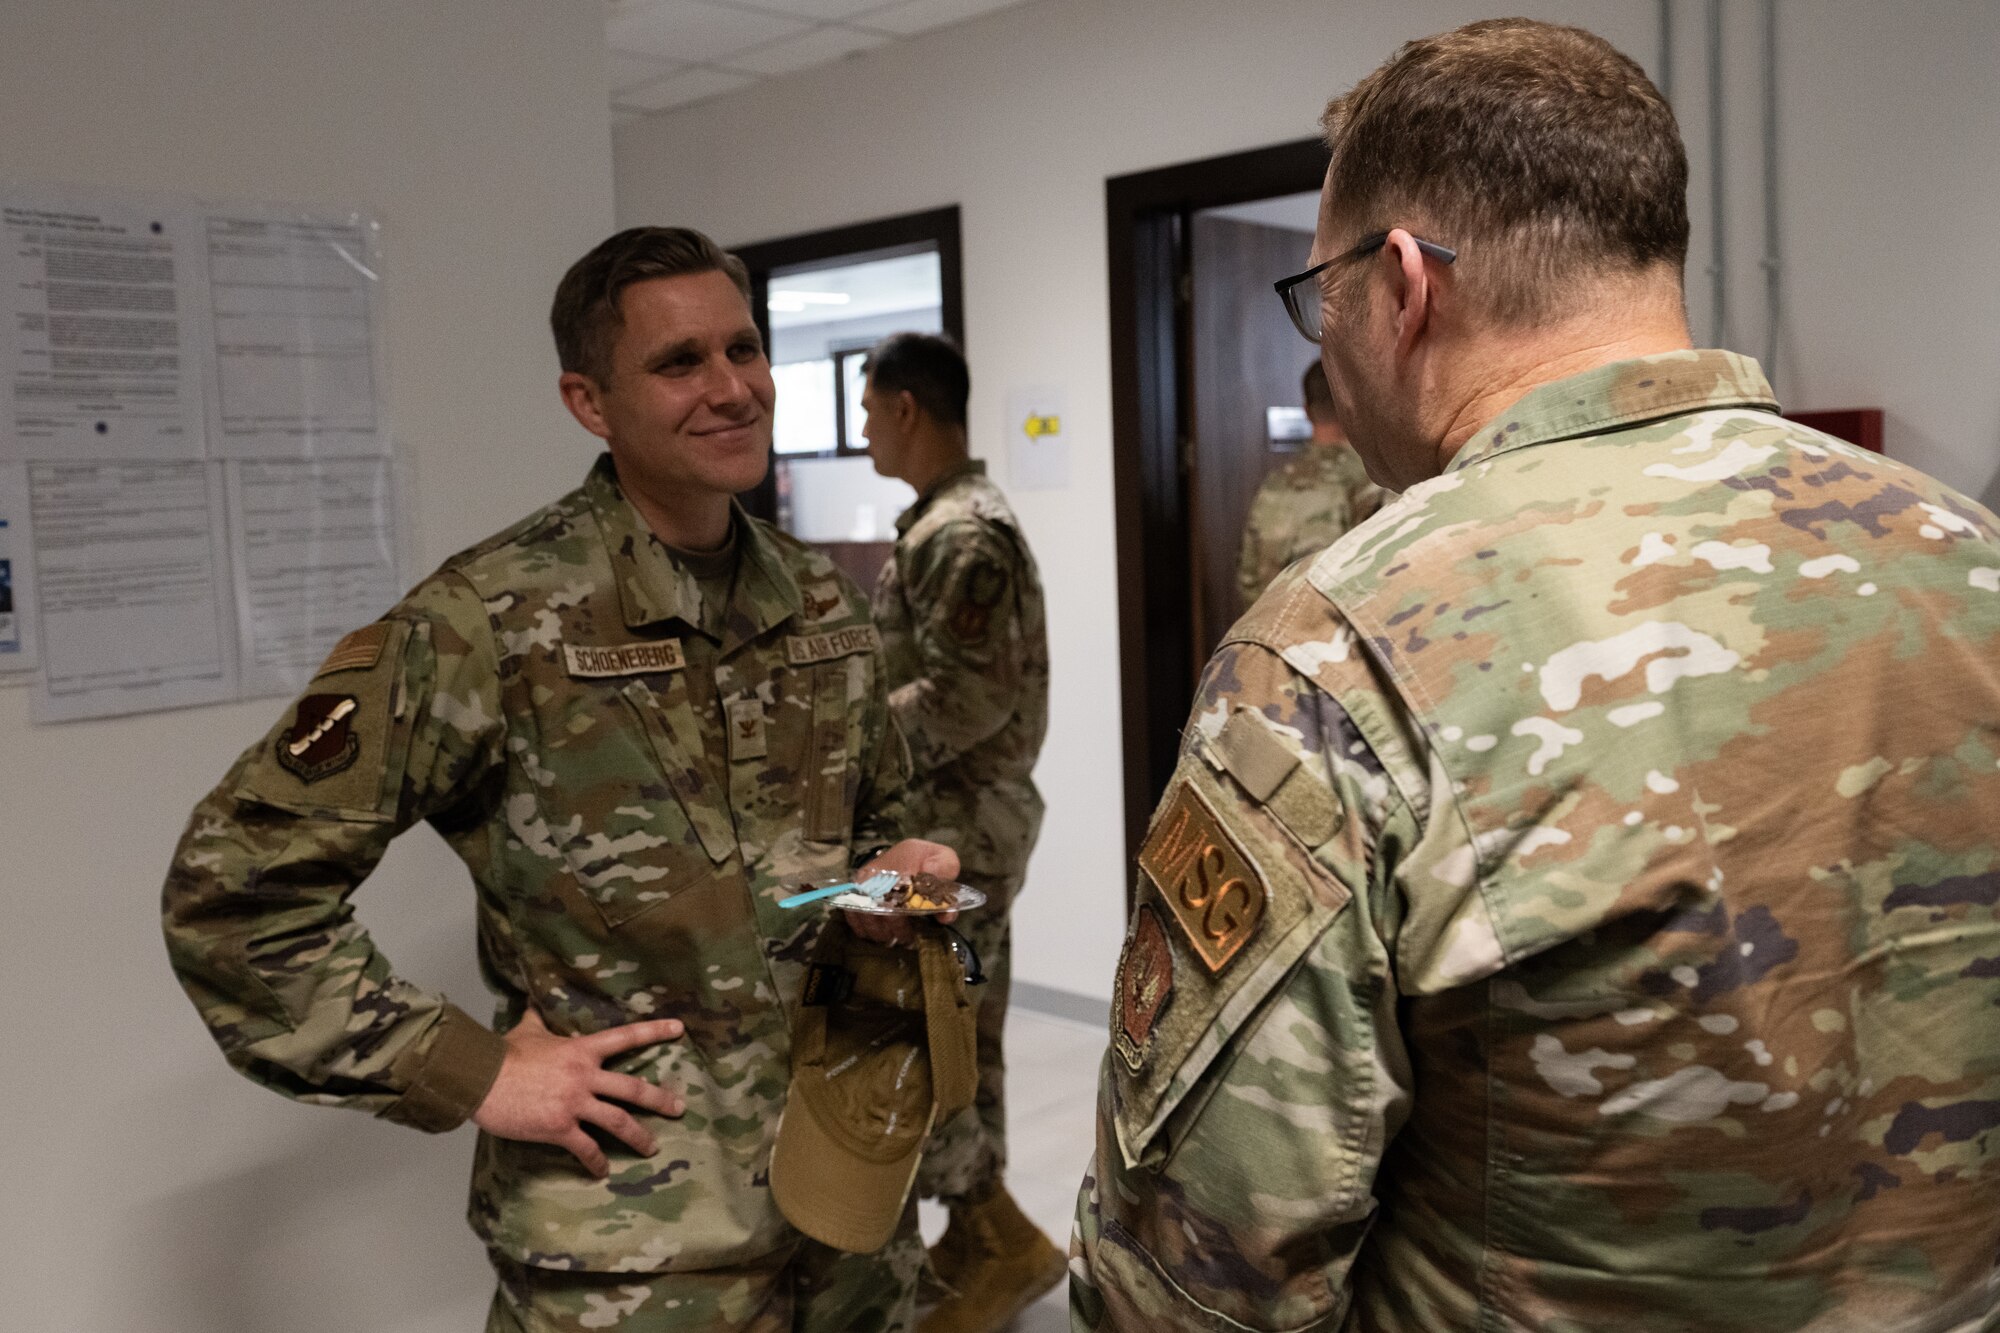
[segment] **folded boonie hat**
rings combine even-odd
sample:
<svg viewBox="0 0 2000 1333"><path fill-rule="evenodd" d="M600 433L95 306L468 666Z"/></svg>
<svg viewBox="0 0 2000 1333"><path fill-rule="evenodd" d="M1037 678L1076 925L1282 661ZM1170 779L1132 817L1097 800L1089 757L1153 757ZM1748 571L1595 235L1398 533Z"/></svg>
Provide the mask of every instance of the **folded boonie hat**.
<svg viewBox="0 0 2000 1333"><path fill-rule="evenodd" d="M794 1036L792 1085L777 1133L769 1175L773 1195L783 1215L804 1234L837 1249L871 1253L890 1241L903 1214L925 1141L934 1123L971 1104L976 1087L974 1011L966 994L964 975L941 932L925 928L915 949L877 944L854 937L843 918L835 914L824 925L814 951Z"/></svg>

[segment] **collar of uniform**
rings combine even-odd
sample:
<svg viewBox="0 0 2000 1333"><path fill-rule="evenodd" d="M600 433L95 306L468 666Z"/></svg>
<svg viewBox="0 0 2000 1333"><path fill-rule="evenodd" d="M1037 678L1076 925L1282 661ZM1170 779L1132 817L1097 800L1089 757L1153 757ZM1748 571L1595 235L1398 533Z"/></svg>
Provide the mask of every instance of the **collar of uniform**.
<svg viewBox="0 0 2000 1333"><path fill-rule="evenodd" d="M1539 386L1508 407L1466 441L1445 470L1452 472L1499 453L1568 438L1597 434L1637 422L1723 407L1748 407L1776 411L1779 404L1755 360L1723 349L1677 351L1612 363Z"/></svg>
<svg viewBox="0 0 2000 1333"><path fill-rule="evenodd" d="M803 615L804 604L798 582L779 548L763 525L754 520L732 499L740 555L731 609L722 646L725 655L742 643L755 639L766 631L795 616Z"/></svg>
<svg viewBox="0 0 2000 1333"><path fill-rule="evenodd" d="M624 623L634 629L677 618L693 629L702 626L699 582L672 558L622 492L611 456L606 452L595 463L583 488L601 529L616 579ZM739 548L738 576L724 646L725 652L740 637L753 637L803 609L798 587L767 536L732 499L732 518Z"/></svg>
<svg viewBox="0 0 2000 1333"><path fill-rule="evenodd" d="M898 535L904 535L930 505L950 487L965 478L984 475L987 469L985 460L968 459L962 463L954 466L934 481L923 493L896 521Z"/></svg>

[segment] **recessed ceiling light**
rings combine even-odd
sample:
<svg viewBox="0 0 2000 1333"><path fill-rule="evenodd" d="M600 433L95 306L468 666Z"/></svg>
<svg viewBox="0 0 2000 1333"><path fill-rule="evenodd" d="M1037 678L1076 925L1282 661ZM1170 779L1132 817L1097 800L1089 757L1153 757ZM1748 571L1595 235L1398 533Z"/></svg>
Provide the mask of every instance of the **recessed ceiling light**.
<svg viewBox="0 0 2000 1333"><path fill-rule="evenodd" d="M768 306L771 311L782 313L800 313L812 305L837 306L848 304L852 297L846 293L837 293L787 290L771 290L768 295Z"/></svg>

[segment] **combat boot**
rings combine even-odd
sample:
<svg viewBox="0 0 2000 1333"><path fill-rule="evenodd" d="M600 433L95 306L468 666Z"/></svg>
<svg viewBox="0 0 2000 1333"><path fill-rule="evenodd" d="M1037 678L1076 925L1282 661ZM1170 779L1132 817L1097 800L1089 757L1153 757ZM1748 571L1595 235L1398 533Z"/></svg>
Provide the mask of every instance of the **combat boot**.
<svg viewBox="0 0 2000 1333"><path fill-rule="evenodd" d="M929 1254L938 1278L953 1291L920 1321L918 1333L994 1333L1007 1325L1032 1302L1062 1281L1067 1271L1067 1255L1048 1240L1022 1212L1003 1186L982 1200L952 1207L946 1232Z"/></svg>

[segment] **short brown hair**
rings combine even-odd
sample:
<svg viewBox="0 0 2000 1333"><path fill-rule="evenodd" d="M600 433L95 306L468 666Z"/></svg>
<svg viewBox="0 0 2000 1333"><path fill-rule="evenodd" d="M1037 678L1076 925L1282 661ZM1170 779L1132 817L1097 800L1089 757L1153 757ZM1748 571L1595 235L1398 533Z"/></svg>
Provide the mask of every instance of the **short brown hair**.
<svg viewBox="0 0 2000 1333"><path fill-rule="evenodd" d="M621 297L625 289L643 280L720 271L728 276L749 303L752 299L750 278L743 262L702 233L691 229L650 226L626 229L606 239L571 266L558 285L549 317L561 367L566 372L580 372L602 383L609 377L611 353L622 326Z"/></svg>
<svg viewBox="0 0 2000 1333"><path fill-rule="evenodd" d="M1490 317L1505 324L1534 323L1565 312L1576 280L1670 264L1679 278L1688 246L1686 154L1672 110L1638 64L1590 31L1521 19L1495 19L1409 43L1327 108L1322 124L1332 156L1327 187L1332 218L1360 227L1357 235L1401 225L1460 251L1458 278Z"/></svg>

